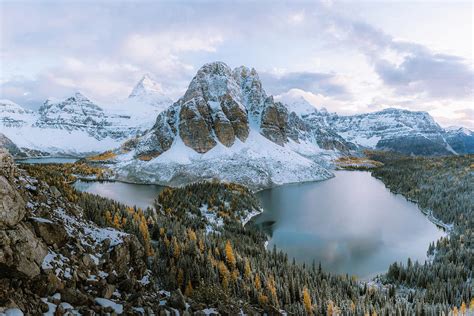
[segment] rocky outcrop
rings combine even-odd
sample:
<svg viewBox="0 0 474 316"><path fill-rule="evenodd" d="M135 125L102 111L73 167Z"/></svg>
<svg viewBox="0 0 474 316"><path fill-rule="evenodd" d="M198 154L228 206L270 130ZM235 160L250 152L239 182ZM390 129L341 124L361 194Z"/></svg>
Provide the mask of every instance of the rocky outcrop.
<svg viewBox="0 0 474 316"><path fill-rule="evenodd" d="M288 134L288 112L284 105L277 102L275 103L272 97L268 97L265 101L265 106L262 114L261 121L261 131L263 135L272 141L279 145L283 145L287 142Z"/></svg>
<svg viewBox="0 0 474 316"><path fill-rule="evenodd" d="M26 204L23 197L17 189L16 178L18 172L11 156L6 150L0 148L0 255L0 275L4 277L9 276L32 278L39 274L42 261L47 253L46 247L42 240L38 238L30 228L23 220L26 213Z"/></svg>
<svg viewBox="0 0 474 316"><path fill-rule="evenodd" d="M123 299L122 305L134 294L138 293L142 305L145 299L149 302L159 302L161 297L152 286L148 286L152 279L148 272L144 248L136 236L126 234L110 228L101 228L83 218L82 209L73 204L56 188L30 177L25 171L17 168L10 154L5 149L0 149L0 312L16 307L26 315L34 315L49 312L63 315L67 308L74 308L76 312L105 314L110 311L94 302L96 297ZM123 308L128 313L132 313L132 304ZM149 281L143 283L139 282L146 274ZM116 295L120 289L120 298Z"/></svg>
<svg viewBox="0 0 474 316"><path fill-rule="evenodd" d="M15 189L13 180L17 171L14 164L12 156L4 149L0 149L0 223L0 229L12 229L22 220L26 212L25 207L26 204L19 192Z"/></svg>

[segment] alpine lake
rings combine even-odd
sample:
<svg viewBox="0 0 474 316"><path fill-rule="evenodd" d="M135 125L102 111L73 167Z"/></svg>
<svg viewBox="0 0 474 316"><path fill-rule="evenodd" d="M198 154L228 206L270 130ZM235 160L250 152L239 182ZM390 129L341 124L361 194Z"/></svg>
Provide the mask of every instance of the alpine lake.
<svg viewBox="0 0 474 316"><path fill-rule="evenodd" d="M394 262L405 262L409 258L423 263L427 258L426 252L430 243L445 235L444 231L431 222L421 211L416 204L408 201L402 196L391 193L381 181L371 176L370 172L362 171L334 171L335 177L324 181L284 185L256 192L264 211L253 219L248 225L257 225L269 236L268 249L276 248L285 252L289 258L308 265L321 263L323 269L334 273L354 275L362 279L368 279L387 270L389 265ZM159 185L116 182L83 181L79 180L74 185L76 189L116 200L125 204L144 208L153 206L153 201L164 187ZM64 158L43 158L34 160L28 159L20 163L65 163Z"/></svg>

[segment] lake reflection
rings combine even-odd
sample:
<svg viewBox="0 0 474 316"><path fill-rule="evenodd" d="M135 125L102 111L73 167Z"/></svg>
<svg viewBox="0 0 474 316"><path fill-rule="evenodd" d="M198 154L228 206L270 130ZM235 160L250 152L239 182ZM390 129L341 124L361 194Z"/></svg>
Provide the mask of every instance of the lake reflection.
<svg viewBox="0 0 474 316"><path fill-rule="evenodd" d="M76 162L79 158L61 157L37 157L39 158L35 158L19 159L15 161L18 163L38 164L59 163L72 163Z"/></svg>
<svg viewBox="0 0 474 316"><path fill-rule="evenodd" d="M75 182L74 186L77 190L94 194L112 199L130 206L134 206L135 205L143 209L153 206L154 200L165 187L157 185L137 184L118 182L100 182L96 181L92 182L88 181L79 181L81 180Z"/></svg>
<svg viewBox="0 0 474 316"><path fill-rule="evenodd" d="M352 274L364 278L386 271L389 265L397 260L405 262L408 257L423 262L430 242L436 240L444 234L421 213L415 204L407 201L401 196L390 193L381 181L374 178L367 172L337 171L335 178L322 182L287 185L263 191L258 193L265 211L256 220L256 224L264 224L271 235L269 247L275 246L288 254L289 258L295 257L297 261L310 263L314 260L321 263L324 269L332 272Z"/></svg>

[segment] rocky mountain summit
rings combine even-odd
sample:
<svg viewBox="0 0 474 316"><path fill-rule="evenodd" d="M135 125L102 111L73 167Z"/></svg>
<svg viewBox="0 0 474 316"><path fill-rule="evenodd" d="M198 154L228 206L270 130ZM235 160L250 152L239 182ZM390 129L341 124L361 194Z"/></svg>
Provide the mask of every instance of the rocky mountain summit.
<svg viewBox="0 0 474 316"><path fill-rule="evenodd" d="M287 107L266 94L256 71L245 67L240 67L233 70L220 61L203 66L192 80L185 94L175 103L159 115L153 128L143 136L126 142L119 153L117 171L129 179L181 184L185 181L218 177L256 187L291 182L329 178L330 173L320 166L321 154L333 155L335 150L348 151L351 147L341 138L334 133L313 128L295 113L289 113Z"/></svg>

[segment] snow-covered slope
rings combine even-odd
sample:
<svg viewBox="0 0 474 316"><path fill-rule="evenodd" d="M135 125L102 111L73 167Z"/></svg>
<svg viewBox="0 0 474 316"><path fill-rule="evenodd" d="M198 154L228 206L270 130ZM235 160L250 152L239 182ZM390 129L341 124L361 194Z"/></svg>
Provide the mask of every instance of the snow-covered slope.
<svg viewBox="0 0 474 316"><path fill-rule="evenodd" d="M457 127L453 126L447 128L444 136L446 141L451 147L454 150L459 154L470 154L474 153L474 132L466 128L462 127Z"/></svg>
<svg viewBox="0 0 474 316"><path fill-rule="evenodd" d="M0 125L10 127L21 127L30 124L35 121L36 117L34 112L29 110L25 109L19 105L9 100L0 100Z"/></svg>
<svg viewBox="0 0 474 316"><path fill-rule="evenodd" d="M266 94L255 70L242 67L233 70L223 63L216 62L203 66L196 74L183 97L159 115L153 128L143 136L126 142L117 153L115 169L120 177L132 181L177 185L198 180L215 178L244 184L256 189L284 183L318 180L330 177L331 173L321 166L321 162L327 163L327 157L336 155L334 151L325 150L318 146L314 133L297 114L289 112L285 106Z"/></svg>
<svg viewBox="0 0 474 316"><path fill-rule="evenodd" d="M385 150L392 150L406 154L427 155L447 155L455 153L444 138L444 131L433 119L427 112L418 112L392 108L389 108L382 111L351 116L340 116L336 114L329 114L321 115L321 121L329 125L340 135L345 139L358 145L364 147Z"/></svg>
<svg viewBox="0 0 474 316"><path fill-rule="evenodd" d="M83 156L104 151L118 147L126 139L140 135L153 126L156 117L161 111L173 102L160 91L156 91L157 84L153 83L146 75L137 85L128 99L112 105L100 106L95 103L79 92L64 100L60 101L47 100L37 112L26 110L11 101L5 100L0 101L0 132L4 134L18 146L30 153L36 151L53 155L66 155Z"/></svg>

